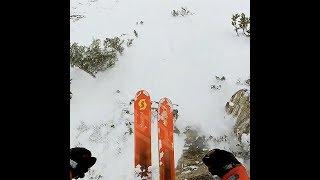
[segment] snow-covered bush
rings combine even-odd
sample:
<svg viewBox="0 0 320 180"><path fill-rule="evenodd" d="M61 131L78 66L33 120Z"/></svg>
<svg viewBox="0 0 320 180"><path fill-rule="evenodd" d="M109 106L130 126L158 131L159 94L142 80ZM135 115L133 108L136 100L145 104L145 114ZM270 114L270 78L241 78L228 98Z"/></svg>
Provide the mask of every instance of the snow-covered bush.
<svg viewBox="0 0 320 180"><path fill-rule="evenodd" d="M138 22L136 22L136 25L141 24L139 25L143 25L144 22L142 21Z"/></svg>
<svg viewBox="0 0 320 180"><path fill-rule="evenodd" d="M225 79L225 76L219 77L220 76L215 76L216 80L219 81L225 81L226 77Z"/></svg>
<svg viewBox="0 0 320 180"><path fill-rule="evenodd" d="M175 16L179 16L179 11L174 10L171 12L172 16L177 17Z"/></svg>
<svg viewBox="0 0 320 180"><path fill-rule="evenodd" d="M138 34L136 30L134 30L134 34L137 38L138 36Z"/></svg>
<svg viewBox="0 0 320 180"><path fill-rule="evenodd" d="M117 52L122 54L124 49L122 46L123 41L118 37L113 38L106 38L103 43L103 47L101 47L101 41L98 39L94 39L89 47L78 45L77 43L73 43L70 47L70 62L72 67L77 67L83 70L91 75L95 78L96 73L100 71L104 71L108 68L113 66L118 58L117 56Z"/></svg>
<svg viewBox="0 0 320 180"><path fill-rule="evenodd" d="M172 16L176 17L177 16L181 15L182 16L192 15L193 13L190 12L187 8L181 7L181 10L174 10L171 12Z"/></svg>
<svg viewBox="0 0 320 180"><path fill-rule="evenodd" d="M115 50L121 54L119 55L122 55L124 48L123 49L122 45L124 41L125 40L121 40L119 37L115 37L113 38L106 38L106 41L105 39L104 44L105 48L109 48L111 51Z"/></svg>
<svg viewBox="0 0 320 180"><path fill-rule="evenodd" d="M70 21L71 19L74 23L75 22L85 17L84 15L80 15L74 14L76 15L71 15L70 17Z"/></svg>
<svg viewBox="0 0 320 180"><path fill-rule="evenodd" d="M245 17L247 16L243 13L240 14L236 13L238 14L234 14L231 19L233 21L231 22L232 26L236 29L234 29L239 37L239 33L238 30L240 29L242 30L242 34L243 34L248 37L250 37L250 17Z"/></svg>
<svg viewBox="0 0 320 180"><path fill-rule="evenodd" d="M134 39L127 39L127 47L130 47L131 46Z"/></svg>

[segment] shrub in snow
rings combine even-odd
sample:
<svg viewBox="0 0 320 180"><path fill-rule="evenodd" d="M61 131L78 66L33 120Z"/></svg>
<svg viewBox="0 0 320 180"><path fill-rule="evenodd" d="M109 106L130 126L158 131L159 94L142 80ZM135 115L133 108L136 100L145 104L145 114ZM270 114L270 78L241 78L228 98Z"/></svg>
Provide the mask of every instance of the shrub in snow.
<svg viewBox="0 0 320 180"><path fill-rule="evenodd" d="M232 26L236 29L234 29L239 37L238 30L239 28L237 24L237 19L239 18L239 14L235 14L231 16L233 17L231 18L232 20L231 25L232 23Z"/></svg>
<svg viewBox="0 0 320 180"><path fill-rule="evenodd" d="M224 76L218 77L220 76L215 76L215 83L210 86L211 89L214 90L221 90L222 86L223 85L225 80L226 80L226 77Z"/></svg>
<svg viewBox="0 0 320 180"><path fill-rule="evenodd" d="M175 16L179 16L179 12L175 10L174 10L171 12L172 16L177 17Z"/></svg>
<svg viewBox="0 0 320 180"><path fill-rule="evenodd" d="M142 21L138 22L136 22L136 25L141 24L139 25L143 25L144 22Z"/></svg>
<svg viewBox="0 0 320 180"><path fill-rule="evenodd" d="M70 18L73 22L77 21L85 17L86 16L80 15L71 15Z"/></svg>
<svg viewBox="0 0 320 180"><path fill-rule="evenodd" d="M136 30L134 30L134 34L137 38L138 36L138 34Z"/></svg>
<svg viewBox="0 0 320 180"><path fill-rule="evenodd" d="M83 70L91 75L95 78L96 73L100 71L104 71L108 68L112 67L117 59L117 51L121 55L124 49L122 46L123 40L121 41L119 37L113 38L106 38L103 43L103 47L101 47L101 41L98 39L94 39L89 47L83 46L78 45L77 43L73 43L70 47L70 62L72 67L77 67Z"/></svg>
<svg viewBox="0 0 320 180"><path fill-rule="evenodd" d="M224 81L226 79L225 76L219 77L220 76L215 76L216 80L219 81Z"/></svg>
<svg viewBox="0 0 320 180"><path fill-rule="evenodd" d="M180 15L185 16L191 13L190 12L190 11L185 8L181 7Z"/></svg>
<svg viewBox="0 0 320 180"><path fill-rule="evenodd" d="M120 55L122 55L124 48L123 49L122 45L124 41L125 40L121 40L119 37L115 37L113 38L106 38L106 41L105 39L104 44L105 48L109 48L111 50L109 51L114 51L114 50L120 53Z"/></svg>
<svg viewBox="0 0 320 180"><path fill-rule="evenodd" d="M250 86L250 79L244 80L240 78L236 80L236 85L246 86Z"/></svg>
<svg viewBox="0 0 320 180"><path fill-rule="evenodd" d="M178 111L178 109L173 109L173 113L174 121L176 121L177 120L179 116Z"/></svg>
<svg viewBox="0 0 320 180"><path fill-rule="evenodd" d="M132 135L133 133L132 123L130 122L126 122L125 124L127 128L127 131L124 133L127 134Z"/></svg>
<svg viewBox="0 0 320 180"><path fill-rule="evenodd" d="M221 85L211 85L211 87L209 88L216 90L220 90L221 89Z"/></svg>
<svg viewBox="0 0 320 180"><path fill-rule="evenodd" d="M192 15L194 13L192 13L186 8L181 7L181 10L174 10L171 12L172 16L176 17L177 16L181 15L182 16Z"/></svg>
<svg viewBox="0 0 320 180"><path fill-rule="evenodd" d="M243 13L240 14L236 13L238 14L234 14L231 19L233 21L231 22L232 26L236 29L234 29L239 37L239 32L237 32L241 29L242 30L242 34L248 37L250 37L250 17L245 17L247 16Z"/></svg>
<svg viewBox="0 0 320 180"><path fill-rule="evenodd" d="M89 130L91 128L89 126L82 121L81 120L81 125L78 126L77 129L80 133L82 133Z"/></svg>
<svg viewBox="0 0 320 180"><path fill-rule="evenodd" d="M131 46L134 39L127 39L127 47L130 47Z"/></svg>
<svg viewBox="0 0 320 180"><path fill-rule="evenodd" d="M88 179L93 180L98 180L103 179L103 176L99 173L102 173L98 171L91 168L90 168L86 175L87 178L88 176Z"/></svg>

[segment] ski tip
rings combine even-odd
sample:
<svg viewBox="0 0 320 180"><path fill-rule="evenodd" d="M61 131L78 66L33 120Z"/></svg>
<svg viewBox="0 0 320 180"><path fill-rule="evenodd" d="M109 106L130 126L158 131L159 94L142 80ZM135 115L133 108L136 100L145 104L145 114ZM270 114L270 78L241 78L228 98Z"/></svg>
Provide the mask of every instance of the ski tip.
<svg viewBox="0 0 320 180"><path fill-rule="evenodd" d="M135 98L136 101L137 97L138 97L142 94L143 94L148 97L150 96L149 93L145 90L140 90L136 93Z"/></svg>
<svg viewBox="0 0 320 180"><path fill-rule="evenodd" d="M141 90L142 92L145 96L149 96L149 93L145 90Z"/></svg>
<svg viewBox="0 0 320 180"><path fill-rule="evenodd" d="M171 100L169 98L165 97L163 98L161 98L159 102L159 104L162 104L166 102L167 103L170 105L172 104Z"/></svg>

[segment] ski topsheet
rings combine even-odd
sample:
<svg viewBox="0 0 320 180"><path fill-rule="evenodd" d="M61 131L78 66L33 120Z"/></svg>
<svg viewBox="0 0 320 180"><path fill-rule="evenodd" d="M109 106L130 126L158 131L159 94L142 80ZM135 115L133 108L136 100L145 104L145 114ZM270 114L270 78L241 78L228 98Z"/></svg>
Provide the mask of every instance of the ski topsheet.
<svg viewBox="0 0 320 180"><path fill-rule="evenodd" d="M150 97L147 91L141 90L136 93L134 104L134 160L136 172L141 179L151 179L151 104Z"/></svg>
<svg viewBox="0 0 320 180"><path fill-rule="evenodd" d="M173 132L173 110L171 101L167 98L162 98L159 103L158 112L158 138L159 158L159 162L160 180L175 180L175 176L174 155Z"/></svg>

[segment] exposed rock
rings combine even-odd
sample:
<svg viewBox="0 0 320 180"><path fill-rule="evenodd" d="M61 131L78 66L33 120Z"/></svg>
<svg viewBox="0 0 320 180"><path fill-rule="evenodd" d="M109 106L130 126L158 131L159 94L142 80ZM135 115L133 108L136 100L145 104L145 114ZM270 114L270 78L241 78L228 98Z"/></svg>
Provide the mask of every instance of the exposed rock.
<svg viewBox="0 0 320 180"><path fill-rule="evenodd" d="M237 91L231 98L229 102L228 101L225 107L227 113L232 115L235 119L236 117L236 122L234 128L234 132L237 136L240 141L241 139L242 134L248 134L250 131L250 102L249 91L246 89L242 89L238 91Z"/></svg>
<svg viewBox="0 0 320 180"><path fill-rule="evenodd" d="M207 145L207 141L205 137L203 136L199 136L197 131L190 128L187 128L184 133L185 134L186 134L185 144L185 148L181 157L178 162L176 169L176 179L179 180L214 180L213 176L208 172L207 167L203 164L202 160L203 156L207 153L208 149Z"/></svg>

